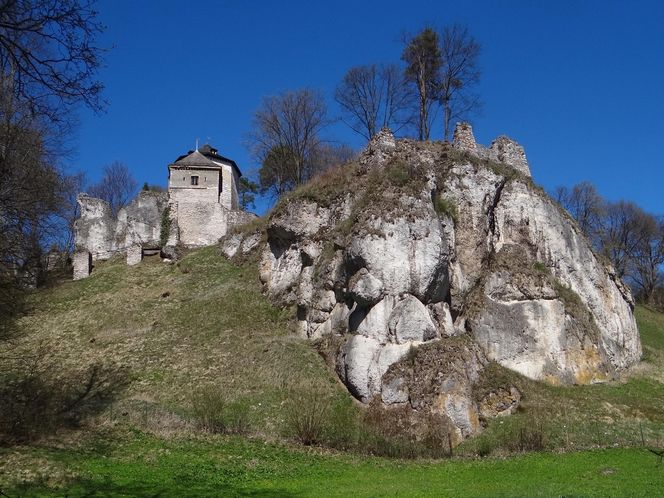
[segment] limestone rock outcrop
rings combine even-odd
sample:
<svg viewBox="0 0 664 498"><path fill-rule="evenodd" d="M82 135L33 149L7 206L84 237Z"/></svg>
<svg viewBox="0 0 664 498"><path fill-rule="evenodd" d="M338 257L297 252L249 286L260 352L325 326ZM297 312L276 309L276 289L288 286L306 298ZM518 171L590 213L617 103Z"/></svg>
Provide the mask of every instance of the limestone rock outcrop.
<svg viewBox="0 0 664 498"><path fill-rule="evenodd" d="M284 198L268 218L265 244L257 234L236 235L222 242L227 254L237 254L245 243L253 247L262 244L260 275L266 292L277 303L296 306L301 335L314 339L335 338L328 352L349 392L364 403L378 398L386 405L400 405L445 416L457 442L481 429L482 418L513 413L521 397L512 385L502 385L480 394L476 386L493 361L534 380L565 384L598 382L614 378L640 358L641 348L629 289L616 277L615 272L596 256L590 244L570 217L532 182L523 147L502 136L488 148L475 144L469 125L458 126L453 144L397 140L385 129L375 137L356 163L340 169L336 178L316 181Z"/></svg>

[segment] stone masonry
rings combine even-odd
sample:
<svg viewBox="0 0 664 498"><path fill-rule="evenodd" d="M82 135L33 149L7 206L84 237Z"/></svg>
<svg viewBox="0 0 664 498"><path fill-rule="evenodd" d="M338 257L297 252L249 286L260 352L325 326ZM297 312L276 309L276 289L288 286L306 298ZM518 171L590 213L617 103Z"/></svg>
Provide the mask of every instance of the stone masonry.
<svg viewBox="0 0 664 498"><path fill-rule="evenodd" d="M73 275L73 280L78 280L86 278L90 275L92 267L92 254L87 250L79 250L74 253L73 260L73 266L74 270Z"/></svg>
<svg viewBox="0 0 664 498"><path fill-rule="evenodd" d="M235 162L222 156L212 146L206 145L179 157L169 167L169 192L143 191L114 217L107 202L81 192L77 198L81 213L75 224L75 246L74 271L75 279L84 278L90 274L92 261L108 259L117 254L125 254L128 266L141 263L146 250L152 252L160 249L171 260L176 253L175 246L200 247L216 243L227 231L229 227L250 221L256 216L239 209L237 186L241 173ZM162 244L163 219L167 208L169 222L166 245Z"/></svg>
<svg viewBox="0 0 664 498"><path fill-rule="evenodd" d="M453 145L456 149L464 151L481 158L490 160L511 166L522 174L529 177L531 176L529 165L523 147L513 140L506 136L500 136L495 139L488 148L482 145L476 143L473 133L471 125L465 122L461 122L456 125L453 138Z"/></svg>

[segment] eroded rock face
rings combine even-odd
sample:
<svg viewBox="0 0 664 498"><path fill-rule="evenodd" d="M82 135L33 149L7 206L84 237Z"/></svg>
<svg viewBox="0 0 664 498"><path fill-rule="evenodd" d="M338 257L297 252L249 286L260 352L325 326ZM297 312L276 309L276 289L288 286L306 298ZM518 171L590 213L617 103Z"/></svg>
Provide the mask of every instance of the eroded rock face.
<svg viewBox="0 0 664 498"><path fill-rule="evenodd" d="M479 399L474 387L491 361L531 378L554 383L589 383L612 378L639 359L641 352L629 291L594 254L588 241L564 212L532 184L523 149L510 139L498 138L489 150L475 145L469 126L455 134L455 146L396 140L384 130L369 145L355 166L348 166L338 186L327 185L326 195L305 190L283 201L270 216L259 272L267 294L282 305L296 305L300 332L308 338L336 337L331 355L338 374L353 395L364 403L378 398L386 405L406 406L445 417L457 442L481 429L481 420L514 412L521 397L512 385L499 385ZM254 234L252 241L236 234L221 243L228 255L238 253L244 245L254 247L261 239Z"/></svg>
<svg viewBox="0 0 664 498"><path fill-rule="evenodd" d="M103 260L132 247L159 247L162 214L167 205L167 194L163 192L142 191L132 202L118 211L117 217L113 217L110 206L104 200L81 194L76 198L82 213L75 223L75 238L77 249L89 251L92 255L92 260ZM131 262L137 261L135 254Z"/></svg>

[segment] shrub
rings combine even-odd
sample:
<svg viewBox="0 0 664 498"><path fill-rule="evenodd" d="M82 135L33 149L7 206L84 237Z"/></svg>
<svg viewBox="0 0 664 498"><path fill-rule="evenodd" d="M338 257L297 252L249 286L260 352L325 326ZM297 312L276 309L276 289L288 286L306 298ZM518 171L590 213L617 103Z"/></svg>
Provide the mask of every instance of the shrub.
<svg viewBox="0 0 664 498"><path fill-rule="evenodd" d="M226 423L226 431L229 433L242 435L243 434L247 434L250 430L249 415L249 409L247 403L241 400L230 403L224 411L224 419Z"/></svg>
<svg viewBox="0 0 664 498"><path fill-rule="evenodd" d="M375 455L393 458L406 458L431 457L436 458L447 457L451 455L452 437L448 419L442 415L430 413L421 413L413 410L408 406L385 407L376 399L365 410L359 430L358 450Z"/></svg>
<svg viewBox="0 0 664 498"><path fill-rule="evenodd" d="M485 457L490 455L494 449L495 444L487 438L482 438L477 441L476 446L476 451L477 455L481 457Z"/></svg>
<svg viewBox="0 0 664 498"><path fill-rule="evenodd" d="M437 214L447 216L457 223L458 219L458 211L457 206L454 200L446 198L441 195L438 195L435 200L434 204L434 208Z"/></svg>
<svg viewBox="0 0 664 498"><path fill-rule="evenodd" d="M245 434L249 432L250 427L248 414L249 410L248 404L242 400L237 400L230 402L227 401L224 393L217 386L207 386L196 391L192 397L192 414L199 428L211 433L222 434Z"/></svg>
<svg viewBox="0 0 664 498"><path fill-rule="evenodd" d="M544 274L549 274L549 269L544 263L537 261L533 263L533 269L538 272Z"/></svg>
<svg viewBox="0 0 664 498"><path fill-rule="evenodd" d="M286 424L289 431L302 445L313 445L322 442L327 422L327 416L330 405L329 401L319 392L312 390L306 390L292 393L286 411Z"/></svg>
<svg viewBox="0 0 664 498"><path fill-rule="evenodd" d="M209 386L200 389L194 393L192 400L192 412L198 426L202 429L212 433L227 433L227 422L224 416L224 410L226 406L226 402L222 393L217 387Z"/></svg>
<svg viewBox="0 0 664 498"><path fill-rule="evenodd" d="M530 428L523 427L519 429L514 439L508 443L508 448L513 451L527 452L528 451L542 451L545 447L544 431L541 425Z"/></svg>
<svg viewBox="0 0 664 498"><path fill-rule="evenodd" d="M160 231L160 244L162 248L167 245L169 237L171 225L170 211L170 207L168 205L162 213Z"/></svg>

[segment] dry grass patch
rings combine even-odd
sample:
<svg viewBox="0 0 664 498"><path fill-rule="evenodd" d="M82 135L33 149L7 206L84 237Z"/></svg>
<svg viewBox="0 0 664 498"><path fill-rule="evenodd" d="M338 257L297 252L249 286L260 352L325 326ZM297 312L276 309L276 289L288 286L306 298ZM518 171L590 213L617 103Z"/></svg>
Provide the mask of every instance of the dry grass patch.
<svg viewBox="0 0 664 498"><path fill-rule="evenodd" d="M158 414L162 420L168 419L163 411L186 417L192 414L192 393L204 386L217 390L230 405L240 401L246 404L251 425L257 432L276 435L282 431L284 409L282 404L288 395L288 387L306 375L321 390L334 397L346 396L309 344L295 337L290 311L275 308L261 295L256 268L252 265L236 266L226 261L214 246L190 253L177 265L169 265L150 257L135 267L127 267L121 258L98 264L90 278L37 292L29 297L30 312L18 321L19 336L11 346L11 355L27 358L39 350L48 351L47 361L64 371L74 371L86 365L100 362L126 372L130 381L128 387L109 410L115 420L128 420L149 428L154 428L154 421L143 424L145 406L130 402L149 398L154 401L147 410ZM9 346L2 343L0 354L9 354Z"/></svg>

